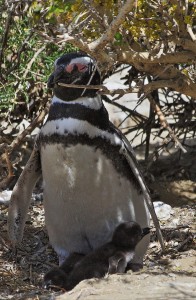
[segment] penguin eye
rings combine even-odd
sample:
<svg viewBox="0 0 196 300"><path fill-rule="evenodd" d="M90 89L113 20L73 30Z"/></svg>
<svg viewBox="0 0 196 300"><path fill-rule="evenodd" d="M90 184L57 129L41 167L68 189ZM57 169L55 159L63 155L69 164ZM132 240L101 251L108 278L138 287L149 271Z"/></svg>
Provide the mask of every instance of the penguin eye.
<svg viewBox="0 0 196 300"><path fill-rule="evenodd" d="M76 71L82 73L86 72L88 70L88 66L87 64L77 63L72 63L74 64L70 64L65 67L65 71L68 73L73 73L71 72Z"/></svg>

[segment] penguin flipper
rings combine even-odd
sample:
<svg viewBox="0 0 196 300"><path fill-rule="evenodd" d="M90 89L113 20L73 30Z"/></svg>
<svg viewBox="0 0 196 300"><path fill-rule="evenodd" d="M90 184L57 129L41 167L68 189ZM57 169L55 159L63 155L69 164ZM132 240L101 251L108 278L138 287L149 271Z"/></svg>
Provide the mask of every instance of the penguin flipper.
<svg viewBox="0 0 196 300"><path fill-rule="evenodd" d="M156 229L157 235L159 241L163 252L165 251L165 247L161 229L160 224L155 211L154 208L153 204L151 200L150 193L147 186L146 187L145 181L142 174L134 152L129 142L125 136L116 128L115 127L116 132L121 138L123 142L122 152L130 166L133 172L138 180L139 184L144 195L145 202L148 209L151 215L154 224Z"/></svg>
<svg viewBox="0 0 196 300"><path fill-rule="evenodd" d="M24 228L27 215L28 208L31 200L32 191L35 184L41 175L41 169L40 154L38 149L35 146L31 155L16 184L13 190L10 202L8 213L8 235L13 247L17 244L21 242L23 235Z"/></svg>
<svg viewBox="0 0 196 300"><path fill-rule="evenodd" d="M116 254L109 258L109 267L108 272L109 274L124 273L126 269L127 265L126 259L125 255L121 252L117 252Z"/></svg>

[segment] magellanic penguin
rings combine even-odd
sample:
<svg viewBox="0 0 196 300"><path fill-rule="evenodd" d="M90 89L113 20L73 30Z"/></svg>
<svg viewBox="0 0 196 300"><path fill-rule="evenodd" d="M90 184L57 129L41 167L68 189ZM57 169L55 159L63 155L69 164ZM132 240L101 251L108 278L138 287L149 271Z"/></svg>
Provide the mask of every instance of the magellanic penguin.
<svg viewBox="0 0 196 300"><path fill-rule="evenodd" d="M107 243L83 257L81 257L75 263L75 264L70 272L67 272L67 263L65 266L65 273L64 270L64 263L61 267L50 270L44 277L45 287L49 287L50 285L54 285L65 288L67 291L73 288L81 281L85 279L96 278L102 278L107 274L124 273L127 267L128 262L129 262L133 259L135 252L135 248L139 241L150 232L150 229L148 228L141 229L140 225L135 222L124 222L117 226L115 230L111 241Z"/></svg>
<svg viewBox="0 0 196 300"><path fill-rule="evenodd" d="M73 84L94 85L100 84L101 80L100 74L93 59L83 52L66 54L56 60L54 70L48 81L48 87L53 89L54 94L50 108L48 118L38 134L32 154L20 177L13 191L9 208L8 223L9 238L14 246L22 240L23 232L33 187L40 176L43 175L43 192L46 228L48 232L50 242L58 255L60 264L64 262L71 252L86 254L111 240L112 235L116 226L123 222L130 221L137 221L142 228L149 227L150 218L148 208L151 209L151 214L156 222L156 216L150 202L150 197L133 151L128 141L122 134L109 120L108 113L103 104L101 97L96 90L60 86L59 83ZM149 235L146 235L136 247L136 252L133 263L141 265L149 243Z"/></svg>

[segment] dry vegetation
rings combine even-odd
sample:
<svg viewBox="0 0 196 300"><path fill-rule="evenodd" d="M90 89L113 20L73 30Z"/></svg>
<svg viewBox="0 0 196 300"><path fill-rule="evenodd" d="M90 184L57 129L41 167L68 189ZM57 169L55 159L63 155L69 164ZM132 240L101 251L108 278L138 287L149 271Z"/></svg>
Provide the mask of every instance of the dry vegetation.
<svg viewBox="0 0 196 300"><path fill-rule="evenodd" d="M112 94L115 100L106 97L105 100L125 113L125 118L117 122L127 135L133 133L131 141L139 140L139 146L144 147L145 162L143 166L149 184L152 189L154 201L158 199L174 206L170 219L162 222L163 232L167 245L166 253L162 257L154 233L146 259L144 272L138 275L128 274L114 276L98 281L83 282L75 292L66 295L63 299L110 299L106 297L120 300L127 287L125 281L136 290L140 277L144 282L143 293L147 293L145 282L149 285L152 280L159 286L158 281L170 280L174 283L183 280L186 284L173 295L166 295L167 299L193 299L195 295L192 287L187 291L188 283L194 282L195 247L194 240L194 204L196 200L195 140L196 126L196 73L195 69L196 53L196 13L195 0L145 1L97 1L18 1L0 0L2 11L0 18L1 47L0 52L0 123L0 189L12 188L29 156L33 143L32 133L35 128L40 127L48 110L51 93L46 88L47 79L52 69L53 61L64 52L72 51L77 47L96 58L104 78L114 74L118 68L129 68L124 80L125 88L111 91L101 86L99 92L108 96ZM43 203L39 199L32 203L27 224L23 243L15 256L11 252L6 230L7 208L6 204L1 204L0 227L0 299L54 299L54 292L44 290L41 286L43 274L57 262L55 254L49 245L44 225ZM139 99L135 107L119 103L119 98L129 92L136 92ZM151 105L148 115L138 112L138 107L147 99ZM151 141L156 137L159 141L151 154ZM169 155L166 161L158 159L162 153ZM178 151L173 155L167 153L176 146ZM38 185L35 196L39 198L41 191ZM140 299L139 293L132 298ZM158 299L166 299L160 295ZM120 289L120 295L115 288ZM63 292L59 290L56 295ZM108 292L108 287L113 293ZM83 289L84 293L79 292Z"/></svg>

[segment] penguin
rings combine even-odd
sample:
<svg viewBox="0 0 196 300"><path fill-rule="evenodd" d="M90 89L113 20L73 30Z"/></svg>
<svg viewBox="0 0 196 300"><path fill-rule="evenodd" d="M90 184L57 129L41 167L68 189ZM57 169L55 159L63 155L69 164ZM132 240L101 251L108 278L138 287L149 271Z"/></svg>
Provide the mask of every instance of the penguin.
<svg viewBox="0 0 196 300"><path fill-rule="evenodd" d="M44 286L48 288L49 286L53 285L61 287L68 291L72 289L81 281L85 279L98 278L103 278L106 274L125 273L128 263L133 259L135 252L135 248L139 241L145 236L150 233L150 228L146 228L142 229L138 223L134 222L124 222L117 226L115 230L111 241L107 243L83 257L80 257L73 266L72 270L69 272L67 272L67 263L64 267L64 263L60 268L55 268L51 270L45 275L44 280Z"/></svg>
<svg viewBox="0 0 196 300"><path fill-rule="evenodd" d="M45 222L50 242L59 257L59 266L66 261L71 253L80 253L86 255L95 249L110 241L115 228L120 224L127 221L136 221L142 228L149 227L150 222L149 207L145 199L150 199L149 192L141 172L133 150L130 144L123 134L110 122L107 110L104 106L101 95L94 89L66 87L62 84L89 85L99 85L101 81L101 76L95 60L84 52L74 52L60 56L54 63L54 70L48 81L48 87L53 89L53 96L47 119L36 138L33 151L13 190L8 211L8 234L13 247L17 246L22 240L25 223L33 189L41 175L43 179L43 203L45 214ZM142 268L143 259L149 244L149 235L146 235L137 245L132 264Z"/></svg>

